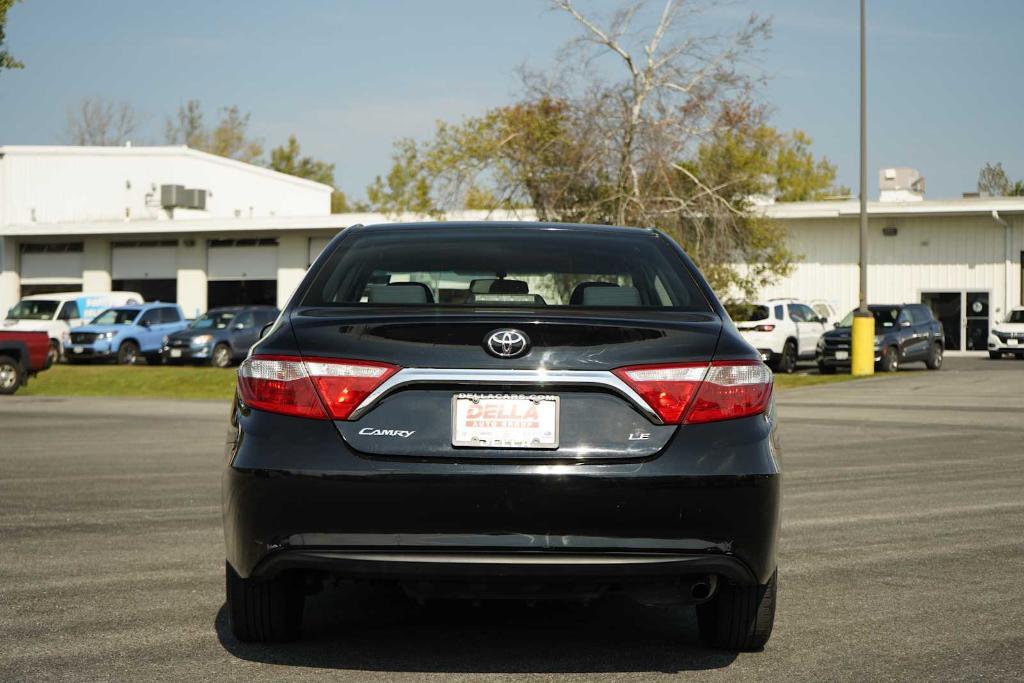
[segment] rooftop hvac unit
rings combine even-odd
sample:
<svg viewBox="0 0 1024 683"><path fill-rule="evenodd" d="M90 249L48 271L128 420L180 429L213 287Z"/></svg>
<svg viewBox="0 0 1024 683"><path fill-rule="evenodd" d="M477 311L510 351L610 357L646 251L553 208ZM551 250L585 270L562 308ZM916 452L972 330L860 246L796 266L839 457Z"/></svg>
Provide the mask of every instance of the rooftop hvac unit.
<svg viewBox="0 0 1024 683"><path fill-rule="evenodd" d="M206 210L207 191L203 189L188 189L181 185L160 185L161 206L165 209L184 208L189 209Z"/></svg>

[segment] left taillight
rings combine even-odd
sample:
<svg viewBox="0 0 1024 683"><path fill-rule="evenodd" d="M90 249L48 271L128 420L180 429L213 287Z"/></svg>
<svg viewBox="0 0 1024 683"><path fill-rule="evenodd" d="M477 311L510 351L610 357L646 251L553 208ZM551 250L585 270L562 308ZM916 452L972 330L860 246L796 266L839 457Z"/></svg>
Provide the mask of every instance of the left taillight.
<svg viewBox="0 0 1024 683"><path fill-rule="evenodd" d="M767 410L772 390L772 373L761 361L715 361L711 363L666 364L626 367L612 371L637 392L666 424L687 424L711 422L755 415Z"/></svg>
<svg viewBox="0 0 1024 683"><path fill-rule="evenodd" d="M307 418L345 420L363 399L399 369L394 365L368 361L322 358L304 358L289 356L255 355L245 360L238 369L238 388L242 400L247 406L270 412Z"/></svg>

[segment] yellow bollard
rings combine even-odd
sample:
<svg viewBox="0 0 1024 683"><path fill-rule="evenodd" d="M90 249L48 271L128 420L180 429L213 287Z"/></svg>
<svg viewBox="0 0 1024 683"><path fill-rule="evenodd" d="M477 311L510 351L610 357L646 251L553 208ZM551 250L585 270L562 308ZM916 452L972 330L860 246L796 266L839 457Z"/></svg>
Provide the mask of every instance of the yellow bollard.
<svg viewBox="0 0 1024 683"><path fill-rule="evenodd" d="M869 376L874 374L874 338L875 332L873 315L869 313L865 316L855 312L853 320L851 339L851 375L856 376Z"/></svg>

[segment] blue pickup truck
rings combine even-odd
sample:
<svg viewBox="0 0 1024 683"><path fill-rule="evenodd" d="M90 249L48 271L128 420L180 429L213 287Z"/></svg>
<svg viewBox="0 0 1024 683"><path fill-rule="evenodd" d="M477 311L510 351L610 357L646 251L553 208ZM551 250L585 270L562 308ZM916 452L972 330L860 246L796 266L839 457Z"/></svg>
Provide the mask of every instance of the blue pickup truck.
<svg viewBox="0 0 1024 683"><path fill-rule="evenodd" d="M187 322L179 306L166 303L154 302L144 304L120 306L109 308L98 315L87 325L73 329L65 345L64 356L69 363L105 361L115 361L120 364L132 364L143 357L149 364L158 364L162 361L160 353L165 337L187 327Z"/></svg>

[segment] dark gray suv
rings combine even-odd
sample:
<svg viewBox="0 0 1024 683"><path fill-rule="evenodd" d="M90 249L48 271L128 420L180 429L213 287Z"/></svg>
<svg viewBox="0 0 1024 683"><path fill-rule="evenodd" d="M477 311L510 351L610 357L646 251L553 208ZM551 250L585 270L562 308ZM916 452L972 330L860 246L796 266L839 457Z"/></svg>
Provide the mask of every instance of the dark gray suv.
<svg viewBox="0 0 1024 683"><path fill-rule="evenodd" d="M203 363L224 368L244 358L258 339L262 328L276 319L280 311L272 306L233 306L212 309L191 323L188 328L165 337L161 351L164 361L170 364Z"/></svg>

